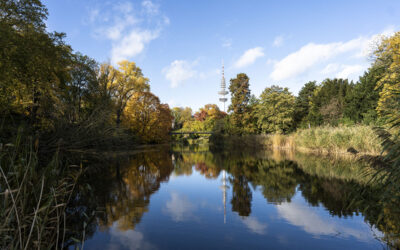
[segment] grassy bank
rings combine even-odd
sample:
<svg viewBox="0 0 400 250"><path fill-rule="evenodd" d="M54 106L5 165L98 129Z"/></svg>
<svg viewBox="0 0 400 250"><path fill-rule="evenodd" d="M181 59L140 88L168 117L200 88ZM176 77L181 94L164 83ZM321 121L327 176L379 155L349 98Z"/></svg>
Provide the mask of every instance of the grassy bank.
<svg viewBox="0 0 400 250"><path fill-rule="evenodd" d="M300 130L293 135L296 149L301 150L307 150L316 151L324 153L346 153L350 147L361 153L376 155L380 154L382 151L381 142L372 127L367 126L357 125L358 126L344 127L322 127Z"/></svg>
<svg viewBox="0 0 400 250"><path fill-rule="evenodd" d="M276 148L301 151L304 152L311 152L325 154L350 154L348 151L356 152L361 154L378 155L382 152L381 142L372 127L366 126L358 125L350 127L321 127L299 130L294 133L287 135L278 134L264 135L223 136L219 135L213 136L211 140L215 147L222 147L230 149L237 148Z"/></svg>

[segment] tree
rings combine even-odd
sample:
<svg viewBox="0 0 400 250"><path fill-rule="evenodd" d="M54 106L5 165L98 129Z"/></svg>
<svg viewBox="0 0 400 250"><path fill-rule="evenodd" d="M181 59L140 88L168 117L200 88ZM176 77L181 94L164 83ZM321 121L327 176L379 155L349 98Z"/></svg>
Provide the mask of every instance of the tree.
<svg viewBox="0 0 400 250"><path fill-rule="evenodd" d="M71 121L75 121L81 119L82 101L89 90L89 86L96 81L96 73L98 65L96 61L80 53L76 53L73 57L70 72L70 79L67 83L66 100L68 107L68 113Z"/></svg>
<svg viewBox="0 0 400 250"><path fill-rule="evenodd" d="M306 121L313 125L321 125L325 123L328 123L335 126L338 122L338 120L324 120L324 117L321 113L321 108L325 107L330 104L331 100L334 98L336 98L338 102L337 108L339 113L338 118L342 118L343 112L345 105L345 101L346 97L355 85L351 82L350 84L347 79L338 79L327 79L322 82L321 85L315 88L313 95L310 101L310 107L308 115Z"/></svg>
<svg viewBox="0 0 400 250"><path fill-rule="evenodd" d="M207 104L197 112L195 113L194 118L199 121L204 121L207 119L215 120L220 119L224 117L224 112L221 112L219 108L216 104Z"/></svg>
<svg viewBox="0 0 400 250"><path fill-rule="evenodd" d="M181 122L184 123L187 121L193 120L192 119L192 109L190 107L186 107L182 110L181 115Z"/></svg>
<svg viewBox="0 0 400 250"><path fill-rule="evenodd" d="M260 100L257 111L258 121L258 125L262 133L284 133L289 131L293 126L293 116L295 101L295 97L289 92L287 88L282 88L274 85L269 88L267 88L261 93Z"/></svg>
<svg viewBox="0 0 400 250"><path fill-rule="evenodd" d="M174 118L174 124L173 128L175 129L179 129L183 127L184 123L192 120L192 109L189 107L184 108L180 107L174 107L171 111L171 113Z"/></svg>
<svg viewBox="0 0 400 250"><path fill-rule="evenodd" d="M310 81L303 86L295 100L294 122L294 123L296 127L301 126L301 124L305 119L309 113L311 99L316 88L316 82L314 81Z"/></svg>
<svg viewBox="0 0 400 250"><path fill-rule="evenodd" d="M329 103L325 105L320 108L320 112L325 122L332 124L339 120L341 113L342 107L337 98L335 98L335 97L331 99Z"/></svg>
<svg viewBox="0 0 400 250"><path fill-rule="evenodd" d="M383 39L375 52L376 59L374 65L376 67L384 70L382 77L378 82L378 86L382 88L379 97L377 108L378 114L389 121L393 124L400 122L400 119L398 115L400 112L400 51L400 32L396 32L393 36Z"/></svg>
<svg viewBox="0 0 400 250"><path fill-rule="evenodd" d="M48 11L46 7L38 0L27 1L27 0L22 1L14 0L5 0L0 2L0 23L7 23L19 29L23 29L31 27L37 30L45 31L46 26L43 20L47 19Z"/></svg>
<svg viewBox="0 0 400 250"><path fill-rule="evenodd" d="M116 121L117 127L121 122L121 118L128 102L132 96L136 93L150 90L149 79L144 77L140 68L136 66L135 62L130 62L125 60L118 63L119 67L115 73L115 77L111 83L111 87L113 92L113 99L115 100L116 116Z"/></svg>
<svg viewBox="0 0 400 250"><path fill-rule="evenodd" d="M125 115L126 121L123 122L129 128L145 142L159 142L167 140L172 127L172 122L173 118L168 105L160 103L159 98L150 92L136 92L127 104Z"/></svg>
<svg viewBox="0 0 400 250"><path fill-rule="evenodd" d="M229 107L228 111L232 111L231 119L235 127L237 127L240 131L243 127L243 117L248 110L248 105L251 95L249 87L249 79L247 75L243 73L239 73L241 74L237 74L237 77L230 80L230 84L229 88L231 95L231 104Z"/></svg>
<svg viewBox="0 0 400 250"><path fill-rule="evenodd" d="M377 119L377 114L376 110L379 97L379 93L382 88L376 85L381 77L383 72L382 68L375 67L373 66L366 71L359 79L352 90L347 93L345 103L344 112L344 116L347 117L356 123L364 122L369 124Z"/></svg>
<svg viewBox="0 0 400 250"><path fill-rule="evenodd" d="M242 122L243 126L242 129L243 133L248 134L254 134L259 132L258 126L257 124L258 118L257 109L259 104L259 100L253 95L251 95L250 99L247 106L247 111L243 114L242 118Z"/></svg>
<svg viewBox="0 0 400 250"><path fill-rule="evenodd" d="M55 108L61 105L62 87L68 79L68 73L67 68L70 62L71 56L71 48L64 43L63 39L65 35L61 33L46 33L44 21L47 15L47 9L38 1L10 1L2 1L0 8L0 56L0 110L3 114L7 112L15 113L29 117L32 127L51 127L53 119L63 117L63 110Z"/></svg>

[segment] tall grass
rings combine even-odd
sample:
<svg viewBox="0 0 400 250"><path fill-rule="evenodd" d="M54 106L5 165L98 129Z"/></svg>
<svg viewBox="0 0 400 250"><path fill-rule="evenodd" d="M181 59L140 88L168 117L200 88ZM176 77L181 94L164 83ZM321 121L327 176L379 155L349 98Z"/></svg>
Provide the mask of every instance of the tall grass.
<svg viewBox="0 0 400 250"><path fill-rule="evenodd" d="M307 149L324 152L333 153L338 153L347 152L348 148L353 148L359 152L377 155L382 152L381 140L378 137L372 127L360 125L348 127L343 126L339 127L319 127L308 129L298 130L294 135L295 146L299 149Z"/></svg>
<svg viewBox="0 0 400 250"><path fill-rule="evenodd" d="M1 199L0 206L0 249L57 249L65 239L65 210L81 170L80 166L66 166L62 164L57 153L45 167L41 165L33 142L29 139L23 138L22 133L18 133L14 141L0 146L0 195Z"/></svg>
<svg viewBox="0 0 400 250"><path fill-rule="evenodd" d="M269 139L272 147L274 148L287 149L293 149L295 148L295 144L294 137L293 135L273 134L268 136Z"/></svg>
<svg viewBox="0 0 400 250"><path fill-rule="evenodd" d="M258 135L227 136L219 135L213 135L210 139L211 143L220 147L229 148L273 148L286 149L302 151L311 151L317 153L346 153L351 147L358 152L371 155L379 155L382 151L381 140L374 129L369 126L357 125L349 127L318 127L299 130L292 134L286 135L280 134Z"/></svg>

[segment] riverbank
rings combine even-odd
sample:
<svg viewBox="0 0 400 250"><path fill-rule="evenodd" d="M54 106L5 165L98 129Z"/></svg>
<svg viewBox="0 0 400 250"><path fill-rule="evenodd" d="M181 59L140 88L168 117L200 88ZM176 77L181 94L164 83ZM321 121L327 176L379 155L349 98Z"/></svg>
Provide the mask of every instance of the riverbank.
<svg viewBox="0 0 400 250"><path fill-rule="evenodd" d="M275 148L289 150L294 150L306 153L310 153L326 155L360 155L379 156L382 151L381 142L371 126L358 125L349 127L342 126L340 127L321 127L299 130L291 134L285 135L280 134L260 135L227 136L223 135L214 135L210 140L214 147L225 147L232 149L238 145L241 148Z"/></svg>

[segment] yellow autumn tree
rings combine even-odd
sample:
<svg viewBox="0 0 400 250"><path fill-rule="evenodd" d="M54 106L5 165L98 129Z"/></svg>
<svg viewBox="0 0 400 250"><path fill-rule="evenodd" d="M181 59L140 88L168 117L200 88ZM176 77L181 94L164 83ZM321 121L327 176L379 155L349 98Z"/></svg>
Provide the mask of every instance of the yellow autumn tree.
<svg viewBox="0 0 400 250"><path fill-rule="evenodd" d="M182 107L173 107L171 111L174 118L173 125L174 123L173 129L179 129L183 127L184 123L188 122L192 120L192 109L189 107L184 108Z"/></svg>
<svg viewBox="0 0 400 250"><path fill-rule="evenodd" d="M380 80L379 80L377 88L382 87L377 108L378 114L382 117L387 118L389 122L395 124L400 122L400 49L400 32L396 32L393 36L383 39L375 52L376 60L374 64L375 67L383 68L384 72Z"/></svg>
<svg viewBox="0 0 400 250"><path fill-rule="evenodd" d="M134 94L138 92L149 91L150 87L148 83L149 79L143 76L141 69L133 62L131 62L124 60L118 63L118 69L116 69L110 65L103 65L102 67L107 74L105 79L108 80L106 85L111 94L112 98L114 102L116 113L116 123L118 127L121 122L121 120L124 111L130 99Z"/></svg>
<svg viewBox="0 0 400 250"><path fill-rule="evenodd" d="M124 124L140 137L142 141L150 143L155 142L160 142L168 140L170 130L171 132L173 118L170 110L168 104L161 104L159 98L150 92L136 92L128 102L124 116Z"/></svg>

